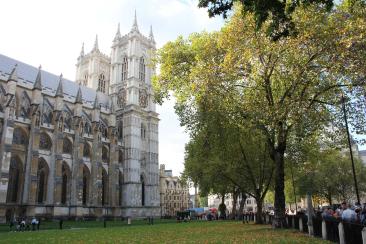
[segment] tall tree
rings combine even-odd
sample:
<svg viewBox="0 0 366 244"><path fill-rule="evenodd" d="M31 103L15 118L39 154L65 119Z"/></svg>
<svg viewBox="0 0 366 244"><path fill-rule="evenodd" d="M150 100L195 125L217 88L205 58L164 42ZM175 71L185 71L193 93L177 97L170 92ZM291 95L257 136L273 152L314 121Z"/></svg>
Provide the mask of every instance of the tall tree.
<svg viewBox="0 0 366 244"><path fill-rule="evenodd" d="M253 14L240 15L243 8L239 6L232 18L220 32L193 34L187 39L179 38L175 41L167 43L158 53L157 60L161 67L160 74L156 78L154 84L157 93L156 100L161 102L172 90L177 98L177 112L182 123L194 134L199 126L197 115L208 109L200 103L205 99L221 99L215 105L218 110L225 111L225 115L232 124L248 125L246 127L259 129L265 137L268 154L275 163L275 212L274 227L286 226L285 215L285 205L284 184L285 170L284 157L291 135L298 134L304 138L313 131L326 126L335 119L334 109L330 104L337 104L341 93L352 98L349 103L358 103L355 110L352 115L359 123L354 125L359 131L363 130L364 106L363 96L366 79L366 12L364 6L350 13L340 9L329 12L323 7L310 5L306 7L300 5L292 14L292 20L295 24L297 35L274 42L267 35L266 30L271 23L266 20L258 30Z"/></svg>

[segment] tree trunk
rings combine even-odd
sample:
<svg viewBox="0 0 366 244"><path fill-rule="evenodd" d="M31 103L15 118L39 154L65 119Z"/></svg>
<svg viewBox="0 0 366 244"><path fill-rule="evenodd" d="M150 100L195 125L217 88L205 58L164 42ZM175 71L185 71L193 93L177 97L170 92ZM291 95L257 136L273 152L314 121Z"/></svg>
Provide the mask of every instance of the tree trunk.
<svg viewBox="0 0 366 244"><path fill-rule="evenodd" d="M245 202L247 197L246 194L242 193L241 195L241 199L239 207L239 216L241 220L241 216L242 218Z"/></svg>
<svg viewBox="0 0 366 244"><path fill-rule="evenodd" d="M274 216L273 227L276 228L283 228L287 227L287 225L285 217L285 203L284 182L284 150L282 151L277 151L277 149L274 153L275 169L275 187L274 212Z"/></svg>
<svg viewBox="0 0 366 244"><path fill-rule="evenodd" d="M314 236L313 221L314 211L312 201L312 197L310 192L307 192L306 199L307 203L307 207L308 223L308 228L309 234L310 236Z"/></svg>
<svg viewBox="0 0 366 244"><path fill-rule="evenodd" d="M262 216L263 212L263 202L261 198L259 197L257 197L255 198L257 206L256 219L256 224L263 224L263 220Z"/></svg>
<svg viewBox="0 0 366 244"><path fill-rule="evenodd" d="M236 212L237 214L236 208L237 204L238 194L239 193L238 190L234 190L233 195L233 202L232 211L231 216L232 214L232 219L235 219L236 217Z"/></svg>

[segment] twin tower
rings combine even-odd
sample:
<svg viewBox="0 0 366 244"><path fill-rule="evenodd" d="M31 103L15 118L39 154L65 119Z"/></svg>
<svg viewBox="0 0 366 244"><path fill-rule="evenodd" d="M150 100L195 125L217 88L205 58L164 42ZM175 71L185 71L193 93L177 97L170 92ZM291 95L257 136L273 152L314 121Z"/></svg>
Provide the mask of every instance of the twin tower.
<svg viewBox="0 0 366 244"><path fill-rule="evenodd" d="M123 135L124 160L123 167L124 173L122 199L122 216L145 216L160 215L159 181L158 144L158 116L153 98L151 79L155 72L151 62L152 56L156 50L154 38L151 27L149 36L147 37L140 33L135 12L134 21L130 32L122 37L119 25L111 47L111 55L107 56L99 50L97 36L92 50L88 53L84 53L84 44L77 60L75 81L81 86L85 86L97 91L102 100L104 96L108 96L117 124L122 124L123 132L117 131Z"/></svg>

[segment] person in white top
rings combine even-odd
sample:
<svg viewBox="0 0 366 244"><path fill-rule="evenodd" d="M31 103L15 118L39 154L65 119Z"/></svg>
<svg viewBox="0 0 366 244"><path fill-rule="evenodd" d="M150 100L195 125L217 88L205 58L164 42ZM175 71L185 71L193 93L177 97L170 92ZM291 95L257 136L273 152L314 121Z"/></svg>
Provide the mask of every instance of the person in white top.
<svg viewBox="0 0 366 244"><path fill-rule="evenodd" d="M341 216L343 221L352 222L356 222L357 218L357 215L355 211L351 209L351 205L349 203L347 206L347 209L342 212L342 216Z"/></svg>

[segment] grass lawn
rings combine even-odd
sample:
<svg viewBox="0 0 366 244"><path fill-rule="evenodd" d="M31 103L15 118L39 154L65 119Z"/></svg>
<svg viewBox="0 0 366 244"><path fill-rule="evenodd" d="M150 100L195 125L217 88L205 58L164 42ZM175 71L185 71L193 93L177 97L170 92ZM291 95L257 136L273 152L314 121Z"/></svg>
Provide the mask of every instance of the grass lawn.
<svg viewBox="0 0 366 244"><path fill-rule="evenodd" d="M32 232L6 232L0 233L0 243L329 243L316 238L311 238L302 233L294 230L273 230L269 225L264 225L244 224L240 222L230 222L216 221L210 222L204 221L200 222L180 223L170 223L150 225L140 225L103 228L88 228L56 230L47 230Z"/></svg>

